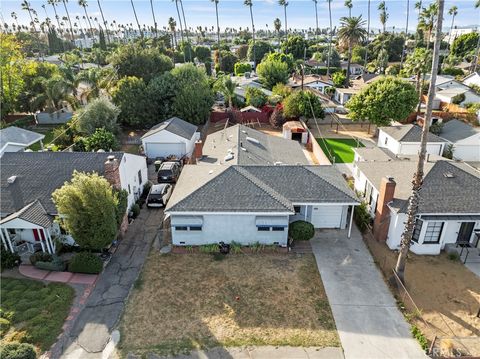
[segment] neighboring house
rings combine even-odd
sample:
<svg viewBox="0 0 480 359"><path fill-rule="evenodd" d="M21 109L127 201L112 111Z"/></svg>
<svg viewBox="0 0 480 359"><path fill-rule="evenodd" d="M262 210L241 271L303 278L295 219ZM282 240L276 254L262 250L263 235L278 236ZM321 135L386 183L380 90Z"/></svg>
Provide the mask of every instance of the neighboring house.
<svg viewBox="0 0 480 359"><path fill-rule="evenodd" d="M354 95L361 91L357 88L353 88L349 87L351 88L337 88L335 89L334 100L338 103L342 105L345 105L350 98Z"/></svg>
<svg viewBox="0 0 480 359"><path fill-rule="evenodd" d="M263 87L256 76L239 76L235 77L232 77L232 81L238 84L234 91L236 97L240 100L246 102L246 90L248 87L252 87L260 89L264 94L268 97L272 96L273 92Z"/></svg>
<svg viewBox="0 0 480 359"><path fill-rule="evenodd" d="M458 160L480 162L480 129L458 120L454 119L445 123L439 136L447 141L451 145L453 145L453 158Z"/></svg>
<svg viewBox="0 0 480 359"><path fill-rule="evenodd" d="M126 190L128 194L128 208L130 208L140 196L148 179L146 161L144 157L120 152L97 152L16 152L14 153L5 153L1 160L0 215L0 237L5 248L13 252L30 253L39 249L52 254L55 250L55 238L72 244L73 238L62 230L55 218L61 217L52 200L52 193L66 182L70 181L74 171L86 172L91 173L95 172L103 176L116 188Z"/></svg>
<svg viewBox="0 0 480 359"><path fill-rule="evenodd" d="M270 135L264 133L243 125L238 124L216 132L207 136L204 144L197 142L194 155L198 165L205 165L213 164L230 165L237 164L242 165L283 165L287 164L296 165L307 165L309 162L304 153L300 144L296 141Z"/></svg>
<svg viewBox="0 0 480 359"><path fill-rule="evenodd" d="M2 157L5 152L14 152L23 151L30 146L38 142L40 142L41 149L43 146L42 140L45 138L45 135L13 126L11 126L0 130L0 157Z"/></svg>
<svg viewBox="0 0 480 359"><path fill-rule="evenodd" d="M373 74L363 73L350 80L351 86L347 88L341 88L339 87L335 89L334 100L343 106L351 97L359 92L369 84L378 79L382 77L377 74Z"/></svg>
<svg viewBox="0 0 480 359"><path fill-rule="evenodd" d="M435 97L437 99L445 103L450 104L454 103L460 105L470 103L480 103L480 96L475 93L471 88L467 87L460 86L458 87L452 87L437 91ZM458 102L458 99L461 95L462 101Z"/></svg>
<svg viewBox="0 0 480 359"><path fill-rule="evenodd" d="M319 91L323 94L325 94L327 88L335 86L334 85L330 77L325 75L312 75L308 75L304 76L303 81L303 87L314 89ZM302 80L301 76L294 75L293 77L289 79L288 85L294 89L301 88L302 84Z"/></svg>
<svg viewBox="0 0 480 359"><path fill-rule="evenodd" d="M479 247L477 233L480 233L480 173L464 163L440 160L434 163L430 162L425 163L425 176L420 192L420 201L412 243L410 250L416 254L437 255L448 244L468 245L472 247ZM377 240L385 241L392 250L400 249L402 235L407 217L408 201L411 194L411 182L417 166L417 161L404 161L374 162L357 162L358 172L355 177L355 189L362 194L370 209L370 213L374 216L374 235Z"/></svg>
<svg viewBox="0 0 480 359"><path fill-rule="evenodd" d="M351 63L350 66L350 76L355 75L360 75L364 73L365 71L365 70L364 66L355 63ZM346 71L348 66L348 65L347 61L342 61L341 63L341 67L343 71Z"/></svg>
<svg viewBox="0 0 480 359"><path fill-rule="evenodd" d="M193 150L195 143L200 138L197 126L196 126L177 117L173 117L156 125L143 135L141 139L145 155L149 158L166 157L173 155L181 159L184 156L190 156Z"/></svg>
<svg viewBox="0 0 480 359"><path fill-rule="evenodd" d="M409 124L407 125L380 127L379 130L378 141L377 143L378 147L385 148L392 152L395 155L415 155L419 153L421 140L422 129L416 125ZM441 156L447 143L448 142L433 134L434 133L429 133L427 139L427 153Z"/></svg>
<svg viewBox="0 0 480 359"><path fill-rule="evenodd" d="M272 245L286 246L288 242L288 227L290 222L297 220L304 220L312 223L315 228L349 228L350 235L354 206L358 205L358 200L341 175L334 166L285 166L259 165L250 166L186 165L183 171L165 211L171 217L172 243L179 246L202 245L223 242L229 243L234 242L246 245L257 243Z"/></svg>
<svg viewBox="0 0 480 359"><path fill-rule="evenodd" d="M477 85L475 86L480 86L480 72L477 71L477 72L472 73L464 78L462 82L466 85L468 86Z"/></svg>

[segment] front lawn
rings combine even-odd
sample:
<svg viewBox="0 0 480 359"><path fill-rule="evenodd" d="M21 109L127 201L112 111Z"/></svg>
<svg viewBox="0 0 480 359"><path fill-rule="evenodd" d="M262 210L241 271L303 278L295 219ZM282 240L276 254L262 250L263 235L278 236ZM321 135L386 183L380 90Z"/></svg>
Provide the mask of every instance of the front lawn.
<svg viewBox="0 0 480 359"><path fill-rule="evenodd" d="M319 144L322 149L324 153L329 159L333 163L352 163L354 160L354 153L352 148L359 147L365 147L360 140L340 138L316 138L317 143ZM336 159L333 161L332 155Z"/></svg>
<svg viewBox="0 0 480 359"><path fill-rule="evenodd" d="M37 281L18 279L2 278L1 285L0 324L1 322L0 336L1 342L19 341L33 344L42 352L48 350L61 332L65 320L68 315L74 296L74 290L67 285L55 283L46 284Z"/></svg>
<svg viewBox="0 0 480 359"><path fill-rule="evenodd" d="M188 351L195 348L209 348L219 346L267 345L314 346L339 346L339 341L330 308L313 255L259 254L231 254L222 260L215 260L213 256L207 254L161 255L154 251L149 258L127 306L121 325L121 349L125 356L130 352L141 354L152 352L164 355Z"/></svg>

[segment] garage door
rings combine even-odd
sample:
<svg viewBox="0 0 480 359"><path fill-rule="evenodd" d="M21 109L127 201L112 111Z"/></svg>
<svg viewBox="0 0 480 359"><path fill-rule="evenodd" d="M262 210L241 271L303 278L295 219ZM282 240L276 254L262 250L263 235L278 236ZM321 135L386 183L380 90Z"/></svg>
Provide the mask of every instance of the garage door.
<svg viewBox="0 0 480 359"><path fill-rule="evenodd" d="M186 152L186 147L185 143L146 143L146 147L145 152L148 158L165 157L172 155L179 157L183 156Z"/></svg>
<svg viewBox="0 0 480 359"><path fill-rule="evenodd" d="M311 218L311 222L315 228L340 228L343 208L343 206L313 206L312 211Z"/></svg>

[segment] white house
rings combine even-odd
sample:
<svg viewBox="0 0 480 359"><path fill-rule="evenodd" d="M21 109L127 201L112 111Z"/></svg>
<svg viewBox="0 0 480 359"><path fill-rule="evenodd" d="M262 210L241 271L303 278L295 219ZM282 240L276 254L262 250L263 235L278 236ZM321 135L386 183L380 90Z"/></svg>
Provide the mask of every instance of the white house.
<svg viewBox="0 0 480 359"><path fill-rule="evenodd" d="M350 66L350 76L355 75L360 75L365 72L365 70L364 66L355 63L351 63ZM341 65L342 70L346 71L347 69L348 64L347 61L343 61L342 60Z"/></svg>
<svg viewBox="0 0 480 359"><path fill-rule="evenodd" d="M116 188L126 190L128 194L128 209L132 206L142 193L145 184L148 180L146 161L144 157L120 152L100 153L82 152L13 152L4 154L2 161L0 196L0 238L5 249L13 252L26 253L32 253L38 250L53 253L55 249L55 239L71 243L75 240L60 227L55 218L61 217L51 197L54 191L70 180L74 171L86 172L91 173L95 172L103 176ZM125 220L121 229L127 229Z"/></svg>
<svg viewBox="0 0 480 359"><path fill-rule="evenodd" d="M333 82L329 76L323 75L317 75L308 75L304 76L303 81L303 86L308 88L317 90L324 94L326 89L334 86ZM302 85L302 80L301 76L294 75L291 79L289 79L288 85L293 88L300 88Z"/></svg>
<svg viewBox="0 0 480 359"><path fill-rule="evenodd" d="M473 85L480 86L480 74L477 70L477 72L472 73L464 78L462 82L466 85L471 87Z"/></svg>
<svg viewBox="0 0 480 359"><path fill-rule="evenodd" d="M45 135L13 126L11 126L0 130L0 158L6 152L14 152L23 151L27 148L35 143L40 142L41 147L43 147L42 140L44 139Z"/></svg>
<svg viewBox="0 0 480 359"><path fill-rule="evenodd" d="M476 128L464 122L454 119L445 123L439 136L446 140L449 144L453 146L453 158L456 159L466 161L480 162L480 128Z"/></svg>
<svg viewBox="0 0 480 359"><path fill-rule="evenodd" d="M395 155L414 155L418 154L420 147L422 129L416 125L409 124L407 125L380 127L379 130L378 139L377 143L378 147L387 149ZM447 141L442 139L431 133L429 133L427 139L427 153L435 155L442 155L446 145Z"/></svg>
<svg viewBox="0 0 480 359"><path fill-rule="evenodd" d="M166 157L173 155L181 159L184 156L190 156L194 148L195 142L199 139L200 135L197 131L198 127L177 117L173 117L158 124L153 127L146 133L142 137L142 143L145 155L149 158Z"/></svg>
<svg viewBox="0 0 480 359"><path fill-rule="evenodd" d="M172 243L179 246L200 245L223 242L228 243L235 242L245 245L257 243L284 246L288 244L288 227L290 222L300 220L311 222L315 228L349 228L350 235L354 206L358 205L358 200L341 175L334 166L270 165L220 165L189 165L185 166L165 211L171 217Z"/></svg>
<svg viewBox="0 0 480 359"><path fill-rule="evenodd" d="M425 165L425 176L420 193L420 201L411 251L417 254L434 255L438 254L449 244L475 247L479 246L477 234L480 229L480 173L463 163L440 160L434 163L428 161ZM416 168L416 161L402 160L402 161L357 162L358 171L355 175L355 188L364 198L374 219L374 236L379 240L383 240L393 250L399 249L407 215L408 202L411 191L411 181Z"/></svg>

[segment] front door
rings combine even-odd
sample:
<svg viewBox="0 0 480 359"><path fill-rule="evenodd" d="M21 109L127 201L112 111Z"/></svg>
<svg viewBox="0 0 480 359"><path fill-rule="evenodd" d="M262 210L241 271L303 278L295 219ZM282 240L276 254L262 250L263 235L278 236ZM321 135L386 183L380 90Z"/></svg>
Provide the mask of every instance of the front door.
<svg viewBox="0 0 480 359"><path fill-rule="evenodd" d="M462 222L458 233L457 242L459 244L468 244L470 240L473 230L475 222Z"/></svg>

